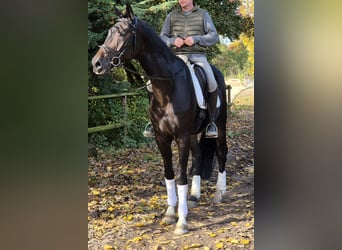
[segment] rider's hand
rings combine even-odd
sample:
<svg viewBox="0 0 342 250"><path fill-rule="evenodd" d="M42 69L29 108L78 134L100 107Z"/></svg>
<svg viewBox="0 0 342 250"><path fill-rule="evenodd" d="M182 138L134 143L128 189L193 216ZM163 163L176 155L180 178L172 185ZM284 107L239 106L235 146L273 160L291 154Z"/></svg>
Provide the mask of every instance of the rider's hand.
<svg viewBox="0 0 342 250"><path fill-rule="evenodd" d="M194 41L193 37L189 36L190 37L186 37L184 40L184 43L189 46L192 46L194 43Z"/></svg>
<svg viewBox="0 0 342 250"><path fill-rule="evenodd" d="M174 42L174 45L179 48L183 46L184 44L184 40L180 38L176 38Z"/></svg>

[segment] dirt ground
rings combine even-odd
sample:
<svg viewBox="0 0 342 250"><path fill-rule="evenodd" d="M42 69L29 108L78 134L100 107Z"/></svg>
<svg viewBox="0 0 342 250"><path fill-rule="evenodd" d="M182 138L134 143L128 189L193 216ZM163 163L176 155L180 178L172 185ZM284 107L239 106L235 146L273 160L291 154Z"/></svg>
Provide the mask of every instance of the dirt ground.
<svg viewBox="0 0 342 250"><path fill-rule="evenodd" d="M226 166L227 176L227 191L221 204L213 204L211 200L214 194L217 175L217 167L210 180L202 184L202 194L198 207L189 209L188 218L189 233L184 235L177 235L173 233L176 225L164 225L161 221L167 207L166 198L166 189L163 183L163 170L161 157L153 141L150 147L123 150L110 156L104 155L97 158L89 158L88 213L88 250L115 249L149 249L153 250L172 249L254 249L254 116L253 107L245 108L233 108L228 118L227 127L228 159ZM176 148L174 153L176 157Z"/></svg>

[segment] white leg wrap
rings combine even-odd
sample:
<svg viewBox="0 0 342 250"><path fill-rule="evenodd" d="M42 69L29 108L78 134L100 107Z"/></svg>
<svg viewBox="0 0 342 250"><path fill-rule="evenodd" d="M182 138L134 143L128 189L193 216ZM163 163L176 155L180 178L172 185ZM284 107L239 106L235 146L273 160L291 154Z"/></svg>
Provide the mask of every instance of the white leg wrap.
<svg viewBox="0 0 342 250"><path fill-rule="evenodd" d="M198 199L200 198L201 192L201 179L200 175L194 175L192 179L191 194L193 196L197 198Z"/></svg>
<svg viewBox="0 0 342 250"><path fill-rule="evenodd" d="M166 187L167 191L167 197L168 195L167 202L169 206L176 206L177 201L176 190L175 181L174 179L170 180L168 180L165 178Z"/></svg>
<svg viewBox="0 0 342 250"><path fill-rule="evenodd" d="M184 223L186 221L186 217L188 213L187 203L187 199L188 185L177 185L178 191L179 202L178 207L178 211L179 221L183 221L184 219Z"/></svg>
<svg viewBox="0 0 342 250"><path fill-rule="evenodd" d="M226 190L226 173L225 171L222 173L218 172L218 177L216 187L217 191L225 192Z"/></svg>

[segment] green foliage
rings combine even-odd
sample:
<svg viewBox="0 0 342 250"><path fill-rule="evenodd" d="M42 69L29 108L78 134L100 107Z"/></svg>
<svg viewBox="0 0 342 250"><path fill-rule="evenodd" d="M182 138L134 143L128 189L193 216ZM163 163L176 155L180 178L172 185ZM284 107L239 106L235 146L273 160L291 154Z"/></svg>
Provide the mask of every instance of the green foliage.
<svg viewBox="0 0 342 250"><path fill-rule="evenodd" d="M234 1L215 1L199 0L194 1L202 8L207 10L211 17L219 34L223 35L227 37L231 40L237 39L242 31L243 17L236 15L236 10L240 4L240 2L236 0Z"/></svg>
<svg viewBox="0 0 342 250"><path fill-rule="evenodd" d="M212 61L223 73L226 76L235 76L240 74L244 74L245 71L248 65L248 52L244 46L243 43L238 42L234 47L223 45L219 45L219 48L221 53L216 56Z"/></svg>

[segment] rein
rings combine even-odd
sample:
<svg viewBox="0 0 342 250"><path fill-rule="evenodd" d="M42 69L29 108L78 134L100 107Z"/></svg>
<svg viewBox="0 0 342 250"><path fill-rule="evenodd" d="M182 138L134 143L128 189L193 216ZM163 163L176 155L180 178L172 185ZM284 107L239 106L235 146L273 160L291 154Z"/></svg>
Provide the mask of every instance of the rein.
<svg viewBox="0 0 342 250"><path fill-rule="evenodd" d="M146 77L152 80L170 80L174 79L174 77L178 75L183 69L185 65L186 64L183 64L179 71L178 71L171 77L166 77L152 76L145 74ZM130 69L124 65L119 65L121 66L126 70L130 72L135 74L140 75L140 73L136 71L134 71Z"/></svg>

